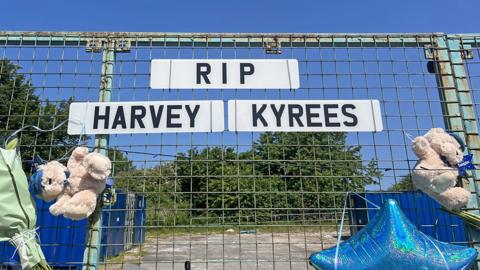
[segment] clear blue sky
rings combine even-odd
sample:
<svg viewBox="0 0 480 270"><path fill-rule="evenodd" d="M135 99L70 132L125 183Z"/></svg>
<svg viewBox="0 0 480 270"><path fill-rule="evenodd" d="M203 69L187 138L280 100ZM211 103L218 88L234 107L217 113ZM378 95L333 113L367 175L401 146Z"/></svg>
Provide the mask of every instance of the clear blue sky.
<svg viewBox="0 0 480 270"><path fill-rule="evenodd" d="M79 0L75 1L55 0L5 0L2 4L2 14L0 18L0 30L69 31L143 31L170 32L346 32L428 32L467 33L480 32L479 14L480 10L480 0L447 1L443 0L399 0L395 1L383 0L336 0L332 1L318 0L294 0L290 1L280 0L241 0L236 1L224 0L179 0L175 1L147 0L128 1L122 0Z"/></svg>

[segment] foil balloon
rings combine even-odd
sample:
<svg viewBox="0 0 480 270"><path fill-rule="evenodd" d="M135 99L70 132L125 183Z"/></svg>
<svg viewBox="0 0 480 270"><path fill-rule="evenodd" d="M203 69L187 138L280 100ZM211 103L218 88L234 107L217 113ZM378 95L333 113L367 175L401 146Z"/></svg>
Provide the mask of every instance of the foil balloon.
<svg viewBox="0 0 480 270"><path fill-rule="evenodd" d="M340 244L337 251L337 246L310 255L310 264L317 269L328 270L433 270L462 270L471 267L477 256L477 251L473 248L446 243L435 240L421 232L413 225L403 213L395 200L388 200L368 225L356 234Z"/></svg>

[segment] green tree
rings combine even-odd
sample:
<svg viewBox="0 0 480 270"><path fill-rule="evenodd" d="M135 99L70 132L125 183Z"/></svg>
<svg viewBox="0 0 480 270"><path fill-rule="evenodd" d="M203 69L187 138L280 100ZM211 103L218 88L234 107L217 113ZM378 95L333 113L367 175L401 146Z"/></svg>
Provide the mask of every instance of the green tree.
<svg viewBox="0 0 480 270"><path fill-rule="evenodd" d="M12 63L7 58L0 60L0 101L0 135L5 139L15 131L23 127L31 125L37 126L43 129L50 129L64 121L68 118L68 111L70 100L66 100L51 102L47 100L43 101L35 94L35 90L31 82L26 79L24 75L20 72L21 67ZM20 145L20 150L24 159L28 159L37 154L46 159L53 159L58 158L64 155L78 139L67 135L67 124L52 132L40 132L29 129L19 133Z"/></svg>
<svg viewBox="0 0 480 270"><path fill-rule="evenodd" d="M135 170L135 166L134 166L132 161L128 159L128 157L125 152L121 151L122 150L111 148L113 149L108 149L108 156L112 162L112 176L114 177L117 175L119 175L131 172L131 171Z"/></svg>
<svg viewBox="0 0 480 270"><path fill-rule="evenodd" d="M373 183L383 175L378 169L375 161L365 162L362 158L360 146L347 146L345 133L287 133L275 132L262 134L254 146L255 159L263 161L258 163L256 170L261 177L269 177L270 187L274 192L270 199L275 208L286 209L276 211L279 216L294 215L292 216L307 214L303 209L313 209L331 207L335 201L343 201L343 191L362 191L366 185Z"/></svg>
<svg viewBox="0 0 480 270"><path fill-rule="evenodd" d="M190 212L187 205L183 202L179 185L175 174L173 162L167 162L161 165L151 168L138 168L132 167L128 170L118 171L114 177L116 181L115 188L123 191L121 192L134 192L138 194L144 194L147 199L147 225L156 226L168 226L184 224L188 224L190 219Z"/></svg>
<svg viewBox="0 0 480 270"><path fill-rule="evenodd" d="M236 159L236 154L233 148L210 147L200 150L193 148L187 154L180 153L176 161L177 175L183 195L183 199L188 202L195 211L193 215L197 217L201 217L206 219L220 217L229 217L237 211L233 210L238 208L238 189L237 182L239 174Z"/></svg>
<svg viewBox="0 0 480 270"><path fill-rule="evenodd" d="M415 191L416 189L413 184L412 180L411 175L409 175L402 177L402 178L399 182L395 183L392 187L389 188L389 191Z"/></svg>
<svg viewBox="0 0 480 270"><path fill-rule="evenodd" d="M42 101L40 97L35 93L35 89L31 82L27 80L21 72L21 67L12 63L7 58L0 60L0 100L4 101L0 103L0 136L5 139L18 129L28 126L36 126L46 130L51 129L68 119L69 104L73 101L73 97L67 100L57 100L53 102L48 100ZM78 144L78 136L69 136L67 133L67 127L66 123L54 131L48 132L39 132L29 128L17 134L20 140L20 151L24 160L32 158L36 154L47 160L56 159L64 156L68 157L72 148ZM123 152L116 150L109 150L108 153L113 165L113 172L119 171L128 171L133 169L132 162L128 160L126 156Z"/></svg>
<svg viewBox="0 0 480 270"><path fill-rule="evenodd" d="M343 201L341 192L354 190L359 191L382 176L375 161L366 162L362 160L361 147L346 145L346 133L284 133L262 133L250 150L239 153L232 148L211 147L200 150L193 148L176 159L177 176L183 196L183 200L191 204L192 216L200 216L214 220L231 221L249 221L252 216L256 222L270 222L277 217L281 219L287 216L300 216L306 214L305 209L316 209L333 205L335 199Z"/></svg>

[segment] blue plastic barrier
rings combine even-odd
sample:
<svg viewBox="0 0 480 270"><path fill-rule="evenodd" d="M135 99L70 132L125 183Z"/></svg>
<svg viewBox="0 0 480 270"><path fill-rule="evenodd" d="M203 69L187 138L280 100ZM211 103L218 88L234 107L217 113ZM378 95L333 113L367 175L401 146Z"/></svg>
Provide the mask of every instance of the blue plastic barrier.
<svg viewBox="0 0 480 270"><path fill-rule="evenodd" d="M118 193L117 196L117 201L114 205L104 208L103 213L103 226L102 241L101 258L115 256L124 250L124 233L125 219L126 197L126 193Z"/></svg>
<svg viewBox="0 0 480 270"><path fill-rule="evenodd" d="M410 220L414 224L424 233L444 242L459 244L465 244L467 241L464 222L456 216L447 213L441 210L441 206L435 201L424 194L419 192L400 192L396 193L367 193L359 194L380 207L387 199L394 199L398 201L400 206L405 214ZM377 212L374 205L368 203L362 198L352 193L349 201L351 210L349 215L351 232L353 234L365 226L368 222Z"/></svg>
<svg viewBox="0 0 480 270"><path fill-rule="evenodd" d="M145 233L146 227L145 229L146 219L146 196L136 195L136 199L135 206L136 204L135 220L134 235L133 244L136 245L143 244L145 241Z"/></svg>
<svg viewBox="0 0 480 270"><path fill-rule="evenodd" d="M75 221L60 217L56 217L50 214L48 209L52 203L47 203L35 198L37 213L37 223L38 231L42 248L47 260L51 266L58 269L63 268L74 269L82 266L87 228L87 220ZM103 221L101 259L106 257L115 256L124 251L124 232L125 218L126 194L118 191L116 204L109 206L105 206L102 211L103 217ZM143 244L145 237L145 216L146 200L144 196L136 195L135 214L135 235L140 235L134 239L136 246ZM13 256L15 248L7 242L0 242L0 266L19 266L19 260L18 255Z"/></svg>

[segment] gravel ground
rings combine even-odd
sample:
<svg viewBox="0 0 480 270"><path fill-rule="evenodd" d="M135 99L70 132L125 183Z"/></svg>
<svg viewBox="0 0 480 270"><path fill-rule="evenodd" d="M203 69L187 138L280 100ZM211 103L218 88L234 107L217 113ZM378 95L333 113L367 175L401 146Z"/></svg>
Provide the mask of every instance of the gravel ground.
<svg viewBox="0 0 480 270"><path fill-rule="evenodd" d="M221 234L214 234L204 235L196 234L171 237L148 237L143 247L138 247L129 251L121 258L113 259L105 265L104 269L122 269L135 270L140 269L183 270L185 261L191 261L191 269L222 270L255 270L259 269L292 270L298 270L313 269L306 260L311 253L335 245L337 232L331 232L283 233L272 233L240 234L236 232Z"/></svg>

